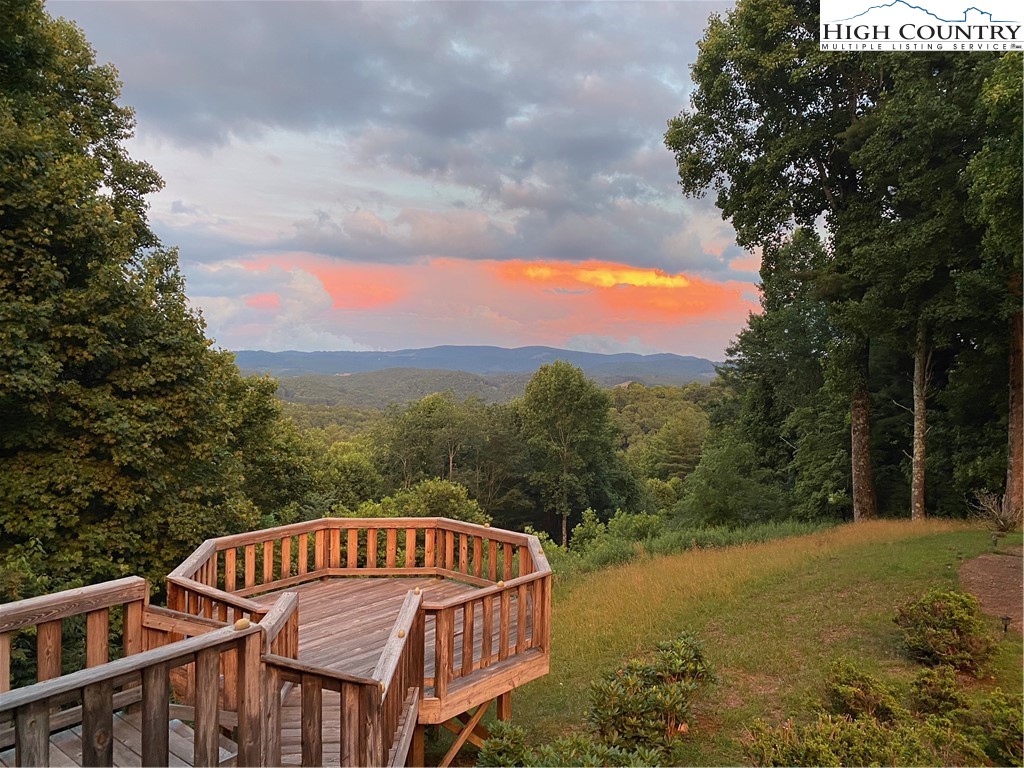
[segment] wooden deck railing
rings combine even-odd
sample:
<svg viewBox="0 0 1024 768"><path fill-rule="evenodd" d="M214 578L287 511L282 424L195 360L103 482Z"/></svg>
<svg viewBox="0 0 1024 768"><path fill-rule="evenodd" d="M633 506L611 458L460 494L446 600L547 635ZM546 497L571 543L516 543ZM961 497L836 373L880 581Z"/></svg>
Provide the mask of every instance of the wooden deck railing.
<svg viewBox="0 0 1024 768"><path fill-rule="evenodd" d="M264 765L260 680L261 626L249 625L238 628L228 627L25 687L0 695L0 722L14 725L16 765L49 765L49 734L69 725L67 714L74 712L81 724L82 764L113 766L113 718L117 711L130 704L141 704L141 756L143 765L168 765L170 718L170 671L185 665L194 665L197 691L193 717L195 765L216 765L220 764L218 691L222 654L233 652L238 664L239 693L237 717L237 766Z"/></svg>
<svg viewBox="0 0 1024 768"><path fill-rule="evenodd" d="M419 696L422 685L424 630L423 615L419 610L422 595L409 591L378 664L370 677L357 676L300 662L271 653L263 656L267 670L263 700L267 707L268 766L280 764L282 749L282 685L289 684L300 689L300 716L301 766L321 766L325 759L325 731L339 730L338 753L329 757L338 759L340 766L367 766L404 765L417 721ZM324 706L324 691L337 693L340 699L337 711ZM333 713L338 721L329 724L324 716Z"/></svg>
<svg viewBox="0 0 1024 768"><path fill-rule="evenodd" d="M122 624L123 655L132 655L143 651L143 612L149 597L148 583L140 577L131 577L6 604L0 614L0 694L12 688L11 653L17 633L34 627L36 631L34 680L39 683L62 675L62 636L65 620L85 615L85 667L93 667L106 663L110 658L111 609L118 614L115 618Z"/></svg>
<svg viewBox="0 0 1024 768"><path fill-rule="evenodd" d="M227 617L248 616L261 621L266 609L249 597L324 578L362 576L439 576L459 580L482 588L475 593L420 606L425 626L434 627L434 677L426 679L421 701L432 718L439 718L466 698L465 689L494 675L496 664L504 671L512 664L530 662L543 675L549 655L551 572L537 537L443 518L328 518L205 541L168 579L168 603L177 610L199 615ZM443 701L453 684L461 686L460 698L447 707Z"/></svg>

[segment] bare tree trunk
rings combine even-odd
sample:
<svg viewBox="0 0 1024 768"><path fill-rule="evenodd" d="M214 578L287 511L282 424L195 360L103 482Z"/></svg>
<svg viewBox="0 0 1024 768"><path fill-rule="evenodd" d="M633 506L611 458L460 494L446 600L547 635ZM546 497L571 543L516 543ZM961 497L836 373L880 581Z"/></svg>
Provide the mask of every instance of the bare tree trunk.
<svg viewBox="0 0 1024 768"><path fill-rule="evenodd" d="M877 504L873 481L870 442L870 402L867 384L868 372L868 348L865 342L860 362L861 370L851 398L851 464L854 522L875 518L877 511Z"/></svg>
<svg viewBox="0 0 1024 768"><path fill-rule="evenodd" d="M1024 390L1024 337L1024 312L1018 310L1010 319L1010 348L1008 449L1007 476L1004 502L1012 513L1019 515L1024 505Z"/></svg>
<svg viewBox="0 0 1024 768"><path fill-rule="evenodd" d="M930 355L928 353L925 327L923 322L918 322L914 359L913 398L913 418L914 416L911 497L911 520L925 520L925 470L927 415L927 393L929 382Z"/></svg>
<svg viewBox="0 0 1024 768"><path fill-rule="evenodd" d="M561 516L562 534L562 544L563 548L568 549L568 529L567 525L568 517L568 513L563 512Z"/></svg>

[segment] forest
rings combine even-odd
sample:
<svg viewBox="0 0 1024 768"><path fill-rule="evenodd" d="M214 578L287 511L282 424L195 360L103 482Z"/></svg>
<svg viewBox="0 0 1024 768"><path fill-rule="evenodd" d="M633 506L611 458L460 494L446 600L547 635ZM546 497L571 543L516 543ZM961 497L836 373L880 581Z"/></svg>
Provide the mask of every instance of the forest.
<svg viewBox="0 0 1024 768"><path fill-rule="evenodd" d="M997 504L1018 516L1021 506L1021 54L820 54L803 38L817 11L805 3L747 3L709 26L695 67L694 109L671 120L664 140L675 155L685 195L713 193L742 246L762 255L761 311L750 316L712 384L604 389L564 361L543 366L531 377L522 396L498 405L442 392L379 412L340 406L281 404L273 378L242 376L229 352L218 349L188 300L175 248L160 242L148 223L146 197L162 188L157 170L127 154L135 121L112 66L99 64L80 30L30 1L7 3L0 29L0 283L0 599L6 601L131 574L159 579L203 538L328 515L446 515L541 531L572 552L573 538L615 519L635 537L712 525L729 529L788 520L814 524L874 518L964 517L979 503Z"/></svg>

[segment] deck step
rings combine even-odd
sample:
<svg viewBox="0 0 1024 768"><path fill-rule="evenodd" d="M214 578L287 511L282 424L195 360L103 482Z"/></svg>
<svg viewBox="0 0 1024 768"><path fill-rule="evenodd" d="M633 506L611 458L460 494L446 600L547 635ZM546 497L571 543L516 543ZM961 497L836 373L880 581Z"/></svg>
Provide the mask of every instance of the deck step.
<svg viewBox="0 0 1024 768"><path fill-rule="evenodd" d="M137 713L130 714L119 712L114 715L113 740L113 766L142 766L142 753L141 715ZM50 766L82 766L81 725L52 733L50 738L49 761ZM169 748L169 766L176 768L194 765L194 733L191 727L178 719L169 722L168 742ZM221 736L219 750L220 766L234 766L238 749L233 741ZM16 766L15 749L12 747L0 752L0 767Z"/></svg>

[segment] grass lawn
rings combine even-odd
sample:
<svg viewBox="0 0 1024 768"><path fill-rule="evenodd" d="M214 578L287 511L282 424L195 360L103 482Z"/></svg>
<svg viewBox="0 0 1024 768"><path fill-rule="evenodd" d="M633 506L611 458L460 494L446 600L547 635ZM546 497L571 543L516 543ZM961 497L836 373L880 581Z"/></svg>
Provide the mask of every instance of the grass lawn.
<svg viewBox="0 0 1024 768"><path fill-rule="evenodd" d="M590 681L605 669L652 650L656 644L688 629L702 638L720 680L701 703L687 754L689 765L742 764L741 738L746 723L758 716L775 721L805 717L820 696L824 672L835 657L849 656L869 671L891 681L908 683L919 668L903 657L893 617L897 606L933 587L956 588L959 563L991 549L989 532L942 520L918 523L882 521L844 526L812 535L759 544L654 558L577 577L557 585L554 595L551 674L513 693L513 718L537 743L583 726ZM1004 636L999 620L992 619L993 631L1003 640L990 677L968 684L980 691L998 686L1019 696L1022 691L1022 637L1014 631ZM1021 534L1013 534L1001 544L1020 543Z"/></svg>

